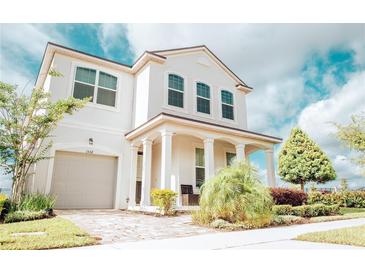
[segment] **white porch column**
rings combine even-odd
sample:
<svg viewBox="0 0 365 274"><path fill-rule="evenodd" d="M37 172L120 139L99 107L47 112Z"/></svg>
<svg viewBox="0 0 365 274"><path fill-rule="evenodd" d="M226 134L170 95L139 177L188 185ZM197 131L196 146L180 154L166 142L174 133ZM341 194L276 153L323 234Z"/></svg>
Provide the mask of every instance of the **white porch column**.
<svg viewBox="0 0 365 274"><path fill-rule="evenodd" d="M239 161L244 161L245 159L245 144L237 144L236 147L236 159Z"/></svg>
<svg viewBox="0 0 365 274"><path fill-rule="evenodd" d="M141 206L149 206L150 204L151 179L151 170L152 148L152 141L148 139L144 139L143 142L143 162L142 177L141 198Z"/></svg>
<svg viewBox="0 0 365 274"><path fill-rule="evenodd" d="M210 138L208 138L204 140L204 151L205 171L205 180L209 179L213 177L215 172L214 167L214 139Z"/></svg>
<svg viewBox="0 0 365 274"><path fill-rule="evenodd" d="M162 131L161 134L161 150L162 148L161 155L161 189L170 189L171 187L171 172L172 150L172 137L173 133L168 131Z"/></svg>
<svg viewBox="0 0 365 274"><path fill-rule="evenodd" d="M130 164L131 162L130 169L130 180L129 199L128 206L134 207L136 204L135 198L136 194L136 185L137 167L138 151L138 147L134 145L131 145L130 150Z"/></svg>
<svg viewBox="0 0 365 274"><path fill-rule="evenodd" d="M275 182L275 173L274 164L273 149L270 148L265 150L266 156L266 163L267 175L268 185L271 187L275 187L276 183Z"/></svg>

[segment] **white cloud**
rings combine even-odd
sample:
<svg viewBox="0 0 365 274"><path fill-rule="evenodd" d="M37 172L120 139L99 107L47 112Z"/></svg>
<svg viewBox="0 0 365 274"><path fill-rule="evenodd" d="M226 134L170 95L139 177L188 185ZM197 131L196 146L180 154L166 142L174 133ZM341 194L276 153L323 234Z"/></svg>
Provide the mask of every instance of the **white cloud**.
<svg viewBox="0 0 365 274"><path fill-rule="evenodd" d="M350 122L351 115L360 113L365 110L365 72L361 72L352 75L351 79L329 99L321 100L306 107L299 116L298 125L310 135L323 149L333 161L334 166L338 174L338 178L350 178L354 180L360 180L355 176L359 176L361 173L359 168L350 161L355 154L340 144L335 135L336 129L332 122L344 124Z"/></svg>
<svg viewBox="0 0 365 274"><path fill-rule="evenodd" d="M126 33L126 30L124 26L120 24L102 24L99 29L98 32L98 40L100 41L100 45L106 55L106 56L111 57L111 55L110 51L116 48L116 47L121 49L122 44L121 46L120 40L125 37Z"/></svg>
<svg viewBox="0 0 365 274"><path fill-rule="evenodd" d="M147 50L205 44L215 52L219 57L245 80L254 87L260 83L265 83L269 80L285 78L292 75L302 66L306 57L313 50L324 52L330 47L346 45L358 52L363 53L365 29L364 25L338 24L129 24L128 29L128 38L137 54Z"/></svg>
<svg viewBox="0 0 365 274"><path fill-rule="evenodd" d="M56 31L54 27L47 25L19 24L0 24L1 31L0 32L0 56L1 60L0 67L0 80L13 84L17 84L20 90L26 86L28 91L33 87L34 81L34 74L30 69L29 62L41 59L44 50L48 41L53 41L55 40L61 43L65 41L62 35Z"/></svg>
<svg viewBox="0 0 365 274"><path fill-rule="evenodd" d="M129 42L138 55L145 50L151 50L205 44L212 50L248 84L254 87L254 92L248 96L247 101L249 112L248 120L250 129L273 134L278 133L272 121L279 122L283 119L300 111L299 101L306 95L303 90L303 84L300 71L306 59L314 52L325 53L329 48L346 46L354 50L356 60L364 64L365 60L360 57L365 55L365 24L216 24L131 24L127 26ZM331 84L329 76L326 81Z"/></svg>

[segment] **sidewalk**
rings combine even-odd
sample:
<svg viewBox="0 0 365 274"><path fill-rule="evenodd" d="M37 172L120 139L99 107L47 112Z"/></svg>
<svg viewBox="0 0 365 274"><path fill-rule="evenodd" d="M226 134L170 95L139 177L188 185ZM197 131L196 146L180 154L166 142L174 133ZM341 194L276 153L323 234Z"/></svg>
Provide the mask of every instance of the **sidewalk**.
<svg viewBox="0 0 365 274"><path fill-rule="evenodd" d="M134 242L120 243L105 245L85 247L81 249L92 249L96 250L101 249L125 249L129 250L138 249L183 249L208 250L262 248L285 249L293 249L297 248L301 249L312 248L357 248L357 247L329 244L315 243L291 240L299 235L310 232L324 231L333 229L356 226L365 225L365 218L346 220L339 221L281 227L270 228L232 232L222 232L188 237L157 240L146 240Z"/></svg>

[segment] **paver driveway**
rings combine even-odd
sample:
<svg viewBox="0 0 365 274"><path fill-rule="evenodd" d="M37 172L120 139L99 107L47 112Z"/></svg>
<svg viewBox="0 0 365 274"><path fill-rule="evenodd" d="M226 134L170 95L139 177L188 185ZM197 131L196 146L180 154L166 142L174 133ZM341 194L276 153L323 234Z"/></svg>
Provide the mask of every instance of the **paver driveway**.
<svg viewBox="0 0 365 274"><path fill-rule="evenodd" d="M101 243L104 244L122 242L127 242L143 240L162 239L190 236L216 232L215 230L192 225L190 215L183 215L171 217L158 217L126 211L116 210L57 210L55 214L68 219L94 236L99 236L102 238Z"/></svg>

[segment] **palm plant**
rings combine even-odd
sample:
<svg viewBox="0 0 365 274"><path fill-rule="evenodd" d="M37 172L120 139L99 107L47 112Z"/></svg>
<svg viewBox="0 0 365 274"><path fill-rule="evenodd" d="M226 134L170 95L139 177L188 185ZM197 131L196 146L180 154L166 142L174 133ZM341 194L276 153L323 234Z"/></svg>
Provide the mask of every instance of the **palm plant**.
<svg viewBox="0 0 365 274"><path fill-rule="evenodd" d="M214 177L204 183L201 190L200 207L200 211L196 215L204 223L218 219L222 219L232 223L242 223L244 222L256 227L268 224L271 220L271 209L273 202L269 191L260 181L258 177L257 170L246 162L240 162L236 161L231 166L224 168Z"/></svg>

